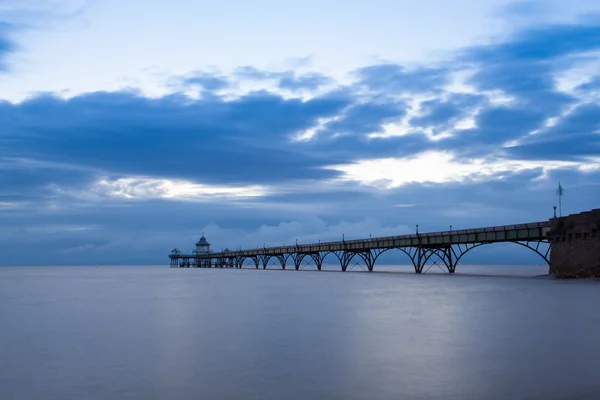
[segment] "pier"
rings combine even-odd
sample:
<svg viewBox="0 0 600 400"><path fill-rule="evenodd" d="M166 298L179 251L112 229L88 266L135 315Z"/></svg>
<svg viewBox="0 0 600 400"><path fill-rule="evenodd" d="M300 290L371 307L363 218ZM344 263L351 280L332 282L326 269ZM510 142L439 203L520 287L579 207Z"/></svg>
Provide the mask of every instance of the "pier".
<svg viewBox="0 0 600 400"><path fill-rule="evenodd" d="M454 273L462 257L474 248L488 244L507 242L522 246L536 253L548 265L551 273L558 276L600 276L600 208L586 212L562 217L554 217L547 221L520 224L413 234L363 239L313 243L216 252L210 251L209 245L203 235L192 254L184 254L175 248L170 254L171 267L214 268L240 268L248 267L265 269L273 263L281 269L292 268L298 271L306 260L312 262L317 270L321 270L325 257L333 254L339 262L341 271L346 271L350 265L359 265L370 271L374 270L377 259L385 252L395 249L408 255L416 273L422 273L426 265L433 263L443 266L449 273Z"/></svg>

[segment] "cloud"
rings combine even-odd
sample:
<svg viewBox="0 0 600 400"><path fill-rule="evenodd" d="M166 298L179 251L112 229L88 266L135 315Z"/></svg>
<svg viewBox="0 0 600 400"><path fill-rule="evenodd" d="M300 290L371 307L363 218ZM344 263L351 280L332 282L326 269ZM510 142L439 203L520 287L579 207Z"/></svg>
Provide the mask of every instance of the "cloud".
<svg viewBox="0 0 600 400"><path fill-rule="evenodd" d="M50 0L42 2L35 0L3 0L0 3L0 20L10 21L16 25L24 27L36 27L47 26L55 22L63 23L66 21L82 15L93 4L93 0Z"/></svg>
<svg viewBox="0 0 600 400"><path fill-rule="evenodd" d="M231 187L232 186L212 186L177 180L144 178L145 177L135 177L131 178L121 178L112 180L106 179L102 179L94 183L90 189L92 193L102 196L144 200L151 199L171 199L199 201L204 200L210 200L214 201L221 200L258 197L264 196L268 193L266 188L259 186Z"/></svg>
<svg viewBox="0 0 600 400"><path fill-rule="evenodd" d="M277 88L287 90L294 92L304 90L314 91L324 86L335 84L335 80L332 78L317 72L300 73L295 71L264 71L251 66L238 67L234 71L234 76L242 81L246 80L265 81L272 81Z"/></svg>
<svg viewBox="0 0 600 400"><path fill-rule="evenodd" d="M324 75L316 73L311 73L298 76L290 73L290 74L283 75L279 81L279 87L285 89L294 90L292 91L306 89L313 90L317 89L323 86L334 82L333 79Z"/></svg>
<svg viewBox="0 0 600 400"><path fill-rule="evenodd" d="M533 161L502 159L483 159L455 160L450 153L438 152L425 152L413 157L391 158L361 160L349 165L336 165L328 167L337 171L343 172L341 180L349 180L384 188L394 188L411 183L433 184L437 183L487 180L494 179L502 179L514 174L518 174L529 171L538 171L538 178L545 177L550 171L558 169L576 169L580 171L592 171L600 170L600 156L576 162L558 161Z"/></svg>
<svg viewBox="0 0 600 400"><path fill-rule="evenodd" d="M493 97L497 92L507 99L500 104L489 103L485 108L478 104L464 106L474 111L474 128L458 130L440 145L454 148L465 156L476 156L491 152L499 146L511 146L510 154L528 156L524 148L514 147L510 142L523 140L528 141L527 136L546 131L549 124L559 121L564 126L576 121L562 117L580 101L574 94L561 91L557 88L556 79L558 74L578 62L577 55L600 49L600 21L587 19L573 24L549 24L520 30L505 40L471 47L460 52L456 62L475 71L466 82L482 94ZM562 159L570 159L569 155L539 147L540 152ZM547 146L552 147L552 141L546 140ZM592 88L583 86L582 90Z"/></svg>
<svg viewBox="0 0 600 400"><path fill-rule="evenodd" d="M26 30L37 29L50 26L55 23L62 23L81 15L84 11L88 9L92 2L91 0L54 0L42 2L35 0L0 0L0 72L6 71L7 67L6 59L8 55L22 49L15 40L18 34Z"/></svg>
<svg viewBox="0 0 600 400"><path fill-rule="evenodd" d="M332 174L317 167L324 163L317 156L299 153L286 145L294 133L310 126L319 118L335 114L348 105L351 100L344 93L334 93L307 101L297 99L287 100L266 92L256 92L234 101L225 101L217 97L196 100L180 95L151 99L127 92L93 93L65 100L52 96L41 96L18 104L0 103L0 122L3 127L0 146L13 156L55 162L67 161L76 165L94 165L110 174L140 175L185 178L210 184L223 182L253 184L303 178L324 178Z"/></svg>
<svg viewBox="0 0 600 400"><path fill-rule="evenodd" d="M395 64L380 64L378 65L366 66L356 71L361 86L370 90L391 94L434 92L449 82L448 70L444 68L436 68L424 67L409 69L403 66Z"/></svg>
<svg viewBox="0 0 600 400"><path fill-rule="evenodd" d="M513 1L501 7L500 12L504 17L513 18L529 18L543 14L547 13L552 6L549 2L531 1Z"/></svg>
<svg viewBox="0 0 600 400"><path fill-rule="evenodd" d="M353 105L345 109L338 117L324 124L318 131L319 135L336 136L360 136L365 137L373 133L381 132L383 124L387 122L397 120L406 113L406 106L402 101L395 102L391 101L385 102L370 101Z"/></svg>
<svg viewBox="0 0 600 400"><path fill-rule="evenodd" d="M545 129L541 133L524 138L519 144L506 148L510 156L531 159L559 159L582 160L591 157L600 155L600 104L583 103L576 107L554 125Z"/></svg>
<svg viewBox="0 0 600 400"><path fill-rule="evenodd" d="M0 72L6 70L6 57L11 53L15 51L16 47L14 43L10 38L9 33L12 27L10 24L4 23L0 20Z"/></svg>
<svg viewBox="0 0 600 400"><path fill-rule="evenodd" d="M25 232L32 235L55 235L66 234L76 232L84 232L100 228L96 225L62 225L58 224L56 225L39 225L31 227L26 228Z"/></svg>
<svg viewBox="0 0 600 400"><path fill-rule="evenodd" d="M464 60L478 62L485 61L491 65L517 62L548 61L557 58L581 52L587 52L600 47L600 19L594 18L581 18L575 23L548 24L530 27L520 30L507 39L486 45L474 46L463 51Z"/></svg>
<svg viewBox="0 0 600 400"><path fill-rule="evenodd" d="M420 114L411 118L409 122L413 127L421 127L419 128L433 127L439 132L450 129L461 119L472 113L472 111L488 102L487 97L479 94L459 93L453 93L444 98L437 98L425 101L420 104Z"/></svg>
<svg viewBox="0 0 600 400"><path fill-rule="evenodd" d="M68 262L107 262L160 263L171 248L191 245L203 228L216 247L250 246L291 241L309 242L355 236L399 234L418 223L423 231L440 229L523 222L549 218L557 179L577 195L569 199L573 212L596 206L600 168L600 116L597 72L590 72L567 90L556 83L566 71L575 71L599 46L600 22L589 19L570 24L533 26L499 40L469 47L433 65L413 66L389 63L361 66L343 83L319 72L300 70L269 71L246 66L231 72L199 70L166 79L170 94L148 98L139 90L87 93L70 97L42 93L16 103L0 102L0 211L4 224L0 227L2 263ZM14 49L0 32L0 60ZM25 244L34 243L40 254L24 255Z"/></svg>
<svg viewBox="0 0 600 400"><path fill-rule="evenodd" d="M246 236L245 243L259 242L258 246L266 245L277 246L285 244L295 244L297 239L299 244L308 243L316 243L320 241L336 241L342 239L342 235L348 240L364 237L369 234L375 237L381 236L389 236L409 233L413 230L405 226L390 226L375 218L367 218L356 222L343 220L333 224L328 224L324 219L312 217L301 221L296 220L288 222L283 222L276 225L262 225L257 230Z"/></svg>
<svg viewBox="0 0 600 400"><path fill-rule="evenodd" d="M596 91L600 92L600 76L596 77L594 77L585 83L582 84L577 87L577 90L588 92L589 91Z"/></svg>
<svg viewBox="0 0 600 400"><path fill-rule="evenodd" d="M200 86L205 90L210 92L219 90L227 88L230 84L227 78L220 76L215 75L205 72L195 72L188 75L180 79L181 84L185 86Z"/></svg>

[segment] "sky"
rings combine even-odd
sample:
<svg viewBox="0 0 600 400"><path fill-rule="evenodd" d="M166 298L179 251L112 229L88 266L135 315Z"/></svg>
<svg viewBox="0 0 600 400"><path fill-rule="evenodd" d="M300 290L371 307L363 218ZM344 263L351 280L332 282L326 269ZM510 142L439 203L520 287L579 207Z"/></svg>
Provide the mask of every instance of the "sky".
<svg viewBox="0 0 600 400"><path fill-rule="evenodd" d="M417 224L420 232L542 221L552 217L559 180L564 188L563 215L600 207L600 7L598 1L423 0L305 1L95 0L0 0L0 265L60 265L167 264L170 249L190 250L203 232L215 250L300 243L413 233ZM462 259L466 263L542 263L533 252L512 244L483 246Z"/></svg>

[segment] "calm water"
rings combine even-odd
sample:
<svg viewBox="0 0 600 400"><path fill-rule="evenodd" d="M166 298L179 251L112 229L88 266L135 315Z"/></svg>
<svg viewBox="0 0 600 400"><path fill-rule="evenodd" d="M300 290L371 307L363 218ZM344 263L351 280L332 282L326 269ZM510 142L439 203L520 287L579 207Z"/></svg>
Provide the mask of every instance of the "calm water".
<svg viewBox="0 0 600 400"><path fill-rule="evenodd" d="M535 278L362 273L184 269L159 267L1 267L0 272L0 400L13 399L391 399L600 399L600 282L564 281ZM461 267L461 272L508 275L545 273L546 267ZM411 271L407 266L395 270Z"/></svg>

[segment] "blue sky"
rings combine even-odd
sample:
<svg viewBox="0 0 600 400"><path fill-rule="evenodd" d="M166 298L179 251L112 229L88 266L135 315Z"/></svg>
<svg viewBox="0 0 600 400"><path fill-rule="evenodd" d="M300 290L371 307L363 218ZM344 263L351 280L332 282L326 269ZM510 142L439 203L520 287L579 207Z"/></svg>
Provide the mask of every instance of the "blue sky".
<svg viewBox="0 0 600 400"><path fill-rule="evenodd" d="M203 231L217 249L329 240L410 233L416 224L424 231L547 220L551 215L558 180L565 188L563 213L578 212L600 206L600 4L588 0L523 2L493 0L419 1L383 0L336 2L259 0L255 2L171 0L167 1L46 1L0 0L0 264L162 264L173 246L189 250ZM491 246L466 257L464 262L539 262L520 247Z"/></svg>

